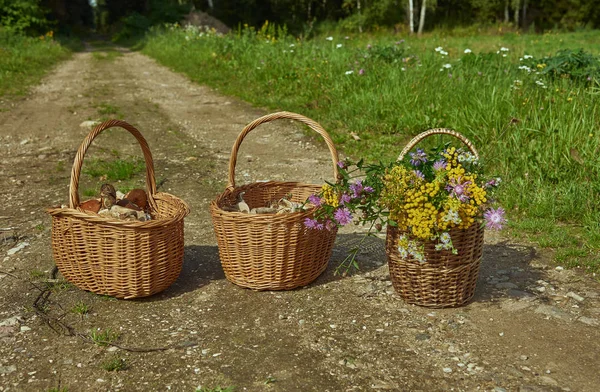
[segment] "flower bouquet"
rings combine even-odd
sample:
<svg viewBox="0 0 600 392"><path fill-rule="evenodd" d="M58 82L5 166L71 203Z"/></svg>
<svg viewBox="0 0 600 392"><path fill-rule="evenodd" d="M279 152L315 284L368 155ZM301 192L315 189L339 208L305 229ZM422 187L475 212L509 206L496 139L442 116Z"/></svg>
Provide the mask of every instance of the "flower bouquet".
<svg viewBox="0 0 600 392"><path fill-rule="evenodd" d="M347 224L351 221L369 225L368 235L375 229L379 230L387 223L386 250L392 283L397 291L407 302L432 307L458 306L465 303L473 296L482 254L484 228L499 230L506 221L502 207L495 208L494 192L500 182L499 178L486 179L476 150L470 141L458 133L444 129L434 129L418 135L405 148L397 161L389 165L365 165L361 160L352 171L348 161L339 164L342 181L324 186L320 194L311 196L310 202L322 206L315 219L304 223L309 227L324 229ZM461 140L469 149L456 148L446 144L427 153L422 149L409 153L422 139L434 134L448 134ZM360 243L343 262L344 267L358 266L355 259ZM356 172L360 173L361 179L353 182L352 175Z"/></svg>

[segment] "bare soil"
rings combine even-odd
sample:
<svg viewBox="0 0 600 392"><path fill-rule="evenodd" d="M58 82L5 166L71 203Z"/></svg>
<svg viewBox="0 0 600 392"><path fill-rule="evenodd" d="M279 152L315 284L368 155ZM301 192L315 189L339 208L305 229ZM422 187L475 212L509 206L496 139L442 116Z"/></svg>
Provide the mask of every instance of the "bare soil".
<svg viewBox="0 0 600 392"><path fill-rule="evenodd" d="M268 112L193 83L140 54L126 52L112 60L99 60L90 53L80 53L54 70L24 98L0 100L0 356L0 391L45 391L59 387L74 391L193 391L199 386L210 388L234 386L236 391L353 391L376 390L426 391L597 391L600 387L600 283L574 270L556 270L547 255L536 248L487 233L482 269L475 298L463 308L434 310L408 305L394 293L388 274L382 239L372 239L361 253L362 270L349 276L337 276L332 272L359 236L350 229L339 234L328 270L309 287L286 292L257 292L236 287L224 278L208 211L209 202L225 187L231 145L246 123ZM67 203L70 168L77 148L90 129L79 127L83 121L101 119L100 109L110 104L116 115L138 127L148 140L155 159L156 175L164 190L188 201L193 211L185 221L186 246L183 272L174 285L159 295L139 300L116 300L83 291L58 279L42 301L46 314L33 307L54 268L50 242L50 218L44 208ZM331 162L324 144L290 121L278 121L254 130L243 143L237 169L237 183L271 179L303 180L320 183L332 176ZM116 130L101 135L94 143L87 157L109 156L114 151L142 156L132 136ZM118 332L117 346L98 346L88 338L92 330ZM112 358L125 359L125 370L109 372L101 365ZM85 316L71 311L81 301L91 309Z"/></svg>

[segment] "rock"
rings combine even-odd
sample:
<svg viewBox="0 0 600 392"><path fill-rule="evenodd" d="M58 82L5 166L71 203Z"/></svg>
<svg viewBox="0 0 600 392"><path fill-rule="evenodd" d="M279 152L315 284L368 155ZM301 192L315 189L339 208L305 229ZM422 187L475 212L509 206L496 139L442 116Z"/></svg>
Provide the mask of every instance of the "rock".
<svg viewBox="0 0 600 392"><path fill-rule="evenodd" d="M13 317L0 321L0 327L4 327L3 326L7 327L11 327L16 326L23 322L23 318L20 316L13 316Z"/></svg>
<svg viewBox="0 0 600 392"><path fill-rule="evenodd" d="M564 320L568 320L571 318L569 314L565 312L554 306L546 305L541 305L536 308L534 312L540 314Z"/></svg>
<svg viewBox="0 0 600 392"><path fill-rule="evenodd" d="M558 382L552 378L548 376L540 376L539 379L540 382L546 385L553 386L557 386L558 384Z"/></svg>
<svg viewBox="0 0 600 392"><path fill-rule="evenodd" d="M533 294L523 291L520 290L510 289L507 294L512 297L519 298L524 298L531 299L535 297Z"/></svg>
<svg viewBox="0 0 600 392"><path fill-rule="evenodd" d="M12 248L7 251L7 255L10 256L16 253L21 250L30 245L29 242L25 242L27 241L19 243L16 247L14 247Z"/></svg>
<svg viewBox="0 0 600 392"><path fill-rule="evenodd" d="M495 387L494 390L494 392L507 392L507 390L501 387Z"/></svg>
<svg viewBox="0 0 600 392"><path fill-rule="evenodd" d="M31 330L31 328L27 326L21 326L20 331L22 332L26 332Z"/></svg>
<svg viewBox="0 0 600 392"><path fill-rule="evenodd" d="M0 366L0 374L9 374L16 371L17 369L15 365L9 365L7 366Z"/></svg>
<svg viewBox="0 0 600 392"><path fill-rule="evenodd" d="M452 369L448 367L444 367L446 368L443 368L443 372L446 373L452 373Z"/></svg>
<svg viewBox="0 0 600 392"><path fill-rule="evenodd" d="M95 126L99 124L99 122L97 121L85 121L78 125L82 128L90 129L90 130Z"/></svg>
<svg viewBox="0 0 600 392"><path fill-rule="evenodd" d="M578 302L582 302L584 299L585 298L573 292L568 292L566 295L566 297L572 298Z"/></svg>
<svg viewBox="0 0 600 392"><path fill-rule="evenodd" d="M520 359L524 361L528 359L529 357L526 355L522 355L521 354Z"/></svg>
<svg viewBox="0 0 600 392"><path fill-rule="evenodd" d="M565 269L561 266L558 266L554 269L557 271L562 271Z"/></svg>
<svg viewBox="0 0 600 392"><path fill-rule="evenodd" d="M495 287L499 289L515 289L519 287L515 284L510 282L502 282L495 285Z"/></svg>
<svg viewBox="0 0 600 392"><path fill-rule="evenodd" d="M597 326L600 325L600 323L597 319L586 317L581 317L577 320L587 325L593 326Z"/></svg>

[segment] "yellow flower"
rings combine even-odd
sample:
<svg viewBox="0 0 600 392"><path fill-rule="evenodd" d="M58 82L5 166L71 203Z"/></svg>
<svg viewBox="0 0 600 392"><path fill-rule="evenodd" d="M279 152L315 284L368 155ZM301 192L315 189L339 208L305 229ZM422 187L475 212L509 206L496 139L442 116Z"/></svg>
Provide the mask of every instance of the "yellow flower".
<svg viewBox="0 0 600 392"><path fill-rule="evenodd" d="M339 205L339 196L336 194L331 186L327 184L326 184L322 186L322 192L323 200L324 198L326 204L331 206L336 207Z"/></svg>

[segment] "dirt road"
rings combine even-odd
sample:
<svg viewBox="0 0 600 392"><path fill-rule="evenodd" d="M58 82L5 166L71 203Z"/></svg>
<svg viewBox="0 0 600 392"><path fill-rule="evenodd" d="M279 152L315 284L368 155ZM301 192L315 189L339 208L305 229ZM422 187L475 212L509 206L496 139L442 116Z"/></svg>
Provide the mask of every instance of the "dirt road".
<svg viewBox="0 0 600 392"><path fill-rule="evenodd" d="M329 269L312 286L289 292L255 292L236 287L224 279L208 212L209 201L224 188L231 145L245 124L267 112L192 83L136 52L106 58L82 52L58 67L24 99L0 101L0 236L0 391L47 391L53 388L66 388L70 391L193 391L197 388L235 387L235 391L354 391L377 390L422 391L597 391L600 387L600 284L578 272L555 269L537 249L492 236L486 237L484 259L476 297L470 305L456 309L433 310L407 305L394 294L385 263L383 241L372 240L362 253L363 270L349 277L334 276L333 270L357 236L349 232L340 233ZM53 266L50 243L50 219L43 209L67 202L70 169L77 147L89 130L79 126L81 122L109 117L119 117L137 126L147 139L154 155L157 176L164 190L185 199L193 210L185 224L186 246L183 272L177 282L165 292L147 299L119 301L85 292L57 281L41 315L32 306ZM286 179L322 182L333 174L327 149L285 120L253 131L243 145L237 170L239 183L268 179ZM109 156L116 149L121 154L139 154L139 148L126 132L111 131L97 138L88 156ZM123 348L99 346L87 339L91 332L109 330L119 337L116 343ZM109 360L127 365L123 371L105 371ZM72 311L78 303L90 308L86 315Z"/></svg>

